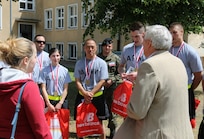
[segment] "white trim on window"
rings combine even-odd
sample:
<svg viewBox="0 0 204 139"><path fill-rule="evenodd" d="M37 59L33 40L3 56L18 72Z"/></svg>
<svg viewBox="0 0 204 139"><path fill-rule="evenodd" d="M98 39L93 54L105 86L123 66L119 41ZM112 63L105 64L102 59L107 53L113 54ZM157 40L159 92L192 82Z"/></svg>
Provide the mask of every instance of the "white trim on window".
<svg viewBox="0 0 204 139"><path fill-rule="evenodd" d="M81 57L85 57L84 45L84 41L82 44L81 42Z"/></svg>
<svg viewBox="0 0 204 139"><path fill-rule="evenodd" d="M67 12L67 16L68 16L67 18L68 22L67 20L68 24L68 28L77 28L78 24L78 4L70 4L72 5L68 5L67 8L68 9Z"/></svg>
<svg viewBox="0 0 204 139"><path fill-rule="evenodd" d="M52 47L52 42L46 42L46 44L44 49L46 52L50 52L49 51Z"/></svg>
<svg viewBox="0 0 204 139"><path fill-rule="evenodd" d="M19 9L22 11L34 11L35 9L35 0L19 0Z"/></svg>
<svg viewBox="0 0 204 139"><path fill-rule="evenodd" d="M51 8L47 9L45 9L44 12L44 25L45 29L47 29L51 30L53 26L53 9Z"/></svg>
<svg viewBox="0 0 204 139"><path fill-rule="evenodd" d="M56 7L55 12L55 25L56 29L64 29L64 6L59 6L61 7Z"/></svg>
<svg viewBox="0 0 204 139"><path fill-rule="evenodd" d="M31 40L33 40L34 37L36 33L36 24L34 23L20 22L18 22L18 37L23 37L27 38ZM29 26L33 28L29 31Z"/></svg>
<svg viewBox="0 0 204 139"><path fill-rule="evenodd" d="M76 60L77 58L77 43L75 42L70 42L66 45L68 46L67 49L68 47L68 52L69 56L68 59Z"/></svg>
<svg viewBox="0 0 204 139"><path fill-rule="evenodd" d="M81 5L82 9L81 18L81 22L82 28L86 28L89 24L90 20L92 17L93 16L87 17L87 13L94 5L94 0L89 0L90 6L89 4L88 9L85 9L83 6L83 1L82 3L82 7Z"/></svg>
<svg viewBox="0 0 204 139"><path fill-rule="evenodd" d="M61 55L61 59L64 59L64 52L63 54L64 50L64 43L62 42L56 42L56 45L55 45L57 49L59 49Z"/></svg>

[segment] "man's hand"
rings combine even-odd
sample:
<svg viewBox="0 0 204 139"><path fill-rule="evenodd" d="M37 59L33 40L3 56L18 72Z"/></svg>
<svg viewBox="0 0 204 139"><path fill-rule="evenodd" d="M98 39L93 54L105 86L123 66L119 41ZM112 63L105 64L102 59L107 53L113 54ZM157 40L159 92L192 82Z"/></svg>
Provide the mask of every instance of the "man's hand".
<svg viewBox="0 0 204 139"><path fill-rule="evenodd" d="M134 82L135 81L137 76L137 72L132 72L130 73L122 73L121 76L123 80L128 80L132 82L133 84Z"/></svg>
<svg viewBox="0 0 204 139"><path fill-rule="evenodd" d="M86 103L90 103L93 98L94 94L92 92L86 91L84 95L84 98Z"/></svg>

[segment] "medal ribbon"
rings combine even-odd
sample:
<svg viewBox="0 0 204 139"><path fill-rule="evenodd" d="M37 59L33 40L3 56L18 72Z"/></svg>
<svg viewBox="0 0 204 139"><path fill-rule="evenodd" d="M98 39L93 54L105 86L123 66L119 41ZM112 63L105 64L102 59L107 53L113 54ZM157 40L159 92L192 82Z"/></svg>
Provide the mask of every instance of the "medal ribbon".
<svg viewBox="0 0 204 139"><path fill-rule="evenodd" d="M135 68L138 68L139 66L138 62L139 64L139 58L141 57L143 50L143 45L141 48L139 53L137 57L136 56L136 46L134 46L134 60L136 64L135 63Z"/></svg>
<svg viewBox="0 0 204 139"><path fill-rule="evenodd" d="M54 77L54 71L51 65L50 64L50 69L52 74L52 78L54 82L55 87L55 91L58 91L58 74L59 66L57 65L56 69L57 67L56 80Z"/></svg>
<svg viewBox="0 0 204 139"><path fill-rule="evenodd" d="M180 46L178 51L175 56L178 57L179 53L180 53L184 46L184 42L182 42L182 44ZM174 48L172 46L172 53L174 56Z"/></svg>
<svg viewBox="0 0 204 139"><path fill-rule="evenodd" d="M41 59L37 58L40 68L40 70L42 70L43 62L43 53L40 54L40 58Z"/></svg>
<svg viewBox="0 0 204 139"><path fill-rule="evenodd" d="M89 66L86 59L85 57L85 67L86 79L90 79L91 71L93 64L95 60L95 56L94 58L90 65L90 69Z"/></svg>

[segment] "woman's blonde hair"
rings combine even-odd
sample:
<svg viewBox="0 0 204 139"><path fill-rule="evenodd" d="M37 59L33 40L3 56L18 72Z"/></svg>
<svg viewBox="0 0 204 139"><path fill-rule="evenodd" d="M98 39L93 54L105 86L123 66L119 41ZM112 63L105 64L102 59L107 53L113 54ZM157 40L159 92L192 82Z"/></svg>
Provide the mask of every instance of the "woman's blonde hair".
<svg viewBox="0 0 204 139"><path fill-rule="evenodd" d="M25 38L18 38L10 37L4 42L0 42L0 56L1 60L11 66L19 66L20 63L23 58L28 57L28 58L32 57L34 53L34 49L31 46L35 44L33 42Z"/></svg>

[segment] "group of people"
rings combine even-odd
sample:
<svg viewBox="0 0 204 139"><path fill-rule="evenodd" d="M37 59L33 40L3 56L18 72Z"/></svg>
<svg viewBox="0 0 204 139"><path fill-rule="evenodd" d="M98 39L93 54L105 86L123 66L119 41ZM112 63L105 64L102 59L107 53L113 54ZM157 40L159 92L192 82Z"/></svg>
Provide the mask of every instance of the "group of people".
<svg viewBox="0 0 204 139"><path fill-rule="evenodd" d="M118 139L129 138L131 139L136 138L142 139L153 138L194 138L192 130L196 126L195 116L196 118L195 107L195 100L194 91L202 80L202 73L203 69L201 60L198 54L191 45L184 42L184 30L182 24L177 22L172 23L168 28L161 25L154 25L145 27L141 22L135 22L130 25L130 32L133 42L125 46L124 46L119 62L112 52L108 53L112 47L112 40L109 38L105 39L102 45L102 52L96 56L96 42L92 39L86 40L84 47L86 57L78 61L76 64L74 73L79 91L77 98L76 106L83 101L90 103L91 102L95 105L98 111L97 115L101 121L107 118L106 107L107 103L109 112L108 126L110 129L110 138ZM134 85L132 95L127 107L128 116L115 134L115 128L114 115L110 109L112 101L113 92L117 86L117 82L116 80L118 73L122 79L131 81ZM107 64L109 76L105 75L106 70L105 65L98 57L102 58ZM102 99L103 95L105 99L103 99L104 103L100 103ZM105 138L105 135L101 135L100 139Z"/></svg>
<svg viewBox="0 0 204 139"><path fill-rule="evenodd" d="M135 22L130 25L130 34L133 42L124 47L120 57L112 52L113 46L113 40L109 38L104 39L102 43L102 52L97 55L97 45L94 39L89 39L85 40L83 48L86 56L77 61L74 70L74 74L76 85L78 92L75 102L75 118L76 120L77 107L81 102L91 103L97 108L97 116L101 123L108 118L108 126L110 129L110 138L119 139L138 139L161 138L168 139L173 138L178 139L182 138L189 139L194 139L192 129L195 128L195 102L194 91L202 80L202 73L203 69L201 59L195 50L183 40L184 30L182 24L176 22L171 24L168 28L161 25L153 25L145 27L141 22ZM68 109L68 103L67 99L68 89L68 85L71 81L68 69L59 64L60 60L60 51L56 48L51 48L48 53L43 50L46 42L44 35L36 35L33 42L24 38L10 38L4 42L0 42L0 57L1 61L0 76L0 108L3 112L0 116L0 139L10 138L12 128L11 123L14 113L20 89L23 84L27 81L22 98L22 102L16 132L15 138L52 139L44 114L44 108L47 107L49 111L55 112L62 108ZM134 85L131 97L127 107L127 117L116 132L115 114L111 112L111 106L113 98L113 92L122 80L130 80ZM105 139L106 135L105 131L100 135L100 139Z"/></svg>
<svg viewBox="0 0 204 139"><path fill-rule="evenodd" d="M18 38L10 37L5 41L0 42L0 56L1 60L0 77L0 107L3 112L0 117L1 124L0 125L0 139L10 138L11 132L12 127L11 122L13 118L20 90L23 84L26 83L22 96L21 107L19 114L15 136L16 139L20 138L39 139L51 139L50 129L46 120L44 111L46 107L50 111L55 112L62 108L68 109L68 102L67 98L68 90L68 85L71 81L68 69L63 66L59 64L60 60L60 51L56 48L51 48L48 53L44 51L45 43L45 37L42 35L36 35L33 42L25 38ZM8 105L8 107L4 106Z"/></svg>

